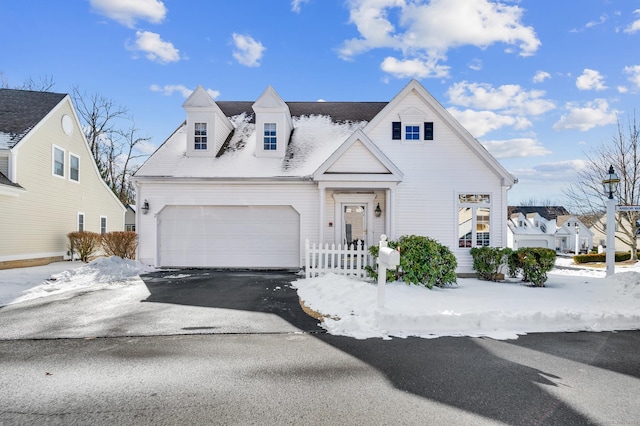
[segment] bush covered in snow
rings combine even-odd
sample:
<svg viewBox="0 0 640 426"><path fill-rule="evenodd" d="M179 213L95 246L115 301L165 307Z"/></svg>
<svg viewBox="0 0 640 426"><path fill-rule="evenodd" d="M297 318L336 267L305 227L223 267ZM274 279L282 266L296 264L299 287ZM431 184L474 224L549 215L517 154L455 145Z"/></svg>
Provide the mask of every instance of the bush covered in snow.
<svg viewBox="0 0 640 426"><path fill-rule="evenodd" d="M457 266L457 260L449 248L430 238L422 236L410 235L402 236L396 241L388 241L388 247L400 250L400 265L396 271L387 270L387 280L398 280L409 284L422 285L430 289L435 286L440 287L456 283L456 277L455 270ZM374 256L378 256L379 250L378 246L371 246L370 253ZM371 275L377 279L377 272L368 267Z"/></svg>

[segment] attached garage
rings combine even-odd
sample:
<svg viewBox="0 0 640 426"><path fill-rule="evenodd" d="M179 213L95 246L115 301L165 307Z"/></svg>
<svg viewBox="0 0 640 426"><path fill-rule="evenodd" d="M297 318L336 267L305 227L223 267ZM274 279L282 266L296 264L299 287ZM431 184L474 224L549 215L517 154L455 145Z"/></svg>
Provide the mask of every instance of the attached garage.
<svg viewBox="0 0 640 426"><path fill-rule="evenodd" d="M158 265L162 267L203 267L226 268L300 268L300 215L292 206L166 206L158 215Z"/></svg>

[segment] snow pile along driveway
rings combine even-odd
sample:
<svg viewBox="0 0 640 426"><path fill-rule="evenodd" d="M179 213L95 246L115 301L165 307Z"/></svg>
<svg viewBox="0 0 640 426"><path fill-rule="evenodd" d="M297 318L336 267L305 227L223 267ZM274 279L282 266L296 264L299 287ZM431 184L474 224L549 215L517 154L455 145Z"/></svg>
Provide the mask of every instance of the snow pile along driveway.
<svg viewBox="0 0 640 426"><path fill-rule="evenodd" d="M328 275L318 278L297 280L293 284L301 298L308 307L330 317L324 320L323 326L329 333L363 339L373 337L384 338L416 336L426 338L445 336L485 336L497 339L514 339L523 334L534 332L591 331L640 329L640 273L633 271L619 273L610 278L602 278L600 271L577 271L555 270L550 274L545 288L532 288L519 281L491 282L474 279L458 279L458 286L430 290L397 282L387 284L385 308L377 309L377 288L376 284L335 275Z"/></svg>

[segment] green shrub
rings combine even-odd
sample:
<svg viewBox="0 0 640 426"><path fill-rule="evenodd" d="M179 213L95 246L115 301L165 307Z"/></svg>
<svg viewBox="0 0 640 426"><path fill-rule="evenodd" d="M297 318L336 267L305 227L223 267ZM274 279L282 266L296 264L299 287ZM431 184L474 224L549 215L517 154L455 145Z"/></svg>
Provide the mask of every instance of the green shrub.
<svg viewBox="0 0 640 426"><path fill-rule="evenodd" d="M506 261L507 265L507 273L510 278L516 278L521 270L518 256L516 251L511 250L513 249L506 249L509 250L506 255L507 255Z"/></svg>
<svg viewBox="0 0 640 426"><path fill-rule="evenodd" d="M521 268L523 276L523 281L528 282L537 287L543 287L548 278L546 274L554 267L556 255L556 251L546 248L521 248L516 251L516 255L518 259L518 266Z"/></svg>
<svg viewBox="0 0 640 426"><path fill-rule="evenodd" d="M69 248L73 257L73 253L77 253L81 261L87 263L90 257L99 249L101 240L100 234L86 231L82 231L80 232L72 232L67 234L69 241Z"/></svg>
<svg viewBox="0 0 640 426"><path fill-rule="evenodd" d="M124 259L135 259L137 246L136 233L131 231L117 231L103 234L101 240L104 253L108 256L118 256Z"/></svg>
<svg viewBox="0 0 640 426"><path fill-rule="evenodd" d="M583 263L600 262L606 262L606 253L598 253L594 254L583 254L577 255L573 257L574 262L579 264ZM629 260L631 258L631 254L628 252L615 252L615 261L618 262Z"/></svg>
<svg viewBox="0 0 640 426"><path fill-rule="evenodd" d="M412 235L408 236L402 236L396 241L388 241L388 247L400 250L400 264L397 271L387 271L387 280L401 280L408 284L423 285L431 290L434 286L441 287L456 283L457 278L455 272L457 265L457 260L449 248L430 238L422 236ZM375 246L370 248L371 255L377 256L379 247ZM376 279L377 275L371 268L370 273Z"/></svg>
<svg viewBox="0 0 640 426"><path fill-rule="evenodd" d="M512 250L508 248L503 248L483 246L484 247L475 247L471 248L470 252L473 258L473 268L477 273L479 279L484 280L497 281L502 267L506 264L508 265L508 260L512 252Z"/></svg>

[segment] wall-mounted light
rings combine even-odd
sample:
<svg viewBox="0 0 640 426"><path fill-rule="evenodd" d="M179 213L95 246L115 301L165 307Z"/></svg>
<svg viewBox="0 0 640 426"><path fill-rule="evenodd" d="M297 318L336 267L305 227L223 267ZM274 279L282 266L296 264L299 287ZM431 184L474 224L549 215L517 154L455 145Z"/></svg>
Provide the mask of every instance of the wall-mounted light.
<svg viewBox="0 0 640 426"><path fill-rule="evenodd" d="M149 210L149 204L147 200L145 199L141 208L143 214L147 214Z"/></svg>
<svg viewBox="0 0 640 426"><path fill-rule="evenodd" d="M380 208L380 203L378 203L377 206L374 211L376 217L380 217L382 213L381 206Z"/></svg>

